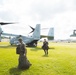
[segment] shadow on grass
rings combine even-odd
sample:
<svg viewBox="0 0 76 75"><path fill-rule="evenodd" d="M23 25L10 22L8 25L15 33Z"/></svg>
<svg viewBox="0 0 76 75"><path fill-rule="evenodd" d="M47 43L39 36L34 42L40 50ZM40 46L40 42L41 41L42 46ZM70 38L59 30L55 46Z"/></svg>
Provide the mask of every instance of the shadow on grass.
<svg viewBox="0 0 76 75"><path fill-rule="evenodd" d="M53 47L49 47L49 49L56 49Z"/></svg>
<svg viewBox="0 0 76 75"><path fill-rule="evenodd" d="M44 50L42 48L38 47L33 47L29 49L32 51ZM54 49L56 48L53 47L49 47L49 50Z"/></svg>
<svg viewBox="0 0 76 75"><path fill-rule="evenodd" d="M43 49L38 47L37 47L33 47L29 50L33 51L37 51Z"/></svg>
<svg viewBox="0 0 76 75"><path fill-rule="evenodd" d="M15 68L10 68L9 72L10 74L11 75L21 75L21 74L23 70L21 70L17 68L13 67Z"/></svg>
<svg viewBox="0 0 76 75"><path fill-rule="evenodd" d="M5 45L0 45L0 48L8 48L15 47L17 46Z"/></svg>
<svg viewBox="0 0 76 75"><path fill-rule="evenodd" d="M42 57L50 57L47 55L42 55Z"/></svg>

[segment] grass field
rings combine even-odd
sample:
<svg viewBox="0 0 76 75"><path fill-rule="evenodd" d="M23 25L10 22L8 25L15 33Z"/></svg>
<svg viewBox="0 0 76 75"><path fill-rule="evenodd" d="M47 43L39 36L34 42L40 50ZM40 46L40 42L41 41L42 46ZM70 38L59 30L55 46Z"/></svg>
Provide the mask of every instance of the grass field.
<svg viewBox="0 0 76 75"><path fill-rule="evenodd" d="M76 43L50 43L49 41L49 47L50 47L48 56L46 56L45 57L44 52L41 48L42 42L38 43L38 47L36 48L27 47L27 56L29 60L32 64L32 66L27 70L21 70L17 69L18 63L18 59L19 55L17 55L15 49L17 48L14 46L10 46L9 43L3 42L1 43L0 44L0 75L76 75Z"/></svg>

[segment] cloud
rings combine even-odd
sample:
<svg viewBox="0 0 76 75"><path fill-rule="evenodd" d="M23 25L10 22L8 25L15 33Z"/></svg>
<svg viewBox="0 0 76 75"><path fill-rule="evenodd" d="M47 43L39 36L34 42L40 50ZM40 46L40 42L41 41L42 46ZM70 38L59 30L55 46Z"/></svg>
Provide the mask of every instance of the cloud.
<svg viewBox="0 0 76 75"><path fill-rule="evenodd" d="M2 5L4 0L0 0L0 5Z"/></svg>
<svg viewBox="0 0 76 75"><path fill-rule="evenodd" d="M37 1L35 1L32 5L31 3L31 7L29 13L29 14L33 20L37 21L37 20L41 21L45 21L46 19L46 21L52 18L53 18L54 14L60 12L64 11L65 9L63 6L62 2L59 0L59 2L54 2L57 0L51 1L49 0L45 1L47 0L42 1L44 0L39 1L41 0Z"/></svg>
<svg viewBox="0 0 76 75"><path fill-rule="evenodd" d="M2 20L10 22L10 21L13 22L17 22L18 20L18 16L13 13L10 11L3 11L5 12L0 12L0 17Z"/></svg>
<svg viewBox="0 0 76 75"><path fill-rule="evenodd" d="M75 9L75 0L37 0L39 1L33 0L27 0L29 1L23 0L14 0L10 1L12 0L6 0L8 1L4 0L3 8L8 10L12 12L14 14L18 16L19 20L19 21L23 22L25 18L26 22L31 22L29 21L34 22L40 22L47 21L55 17L55 14L60 13L62 13L68 10L72 10Z"/></svg>

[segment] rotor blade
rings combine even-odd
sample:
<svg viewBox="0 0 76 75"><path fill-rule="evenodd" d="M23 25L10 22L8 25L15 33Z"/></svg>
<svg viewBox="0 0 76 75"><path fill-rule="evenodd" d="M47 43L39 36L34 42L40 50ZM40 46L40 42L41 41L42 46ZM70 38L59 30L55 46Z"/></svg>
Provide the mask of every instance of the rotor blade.
<svg viewBox="0 0 76 75"><path fill-rule="evenodd" d="M30 26L31 29L34 30L36 30L34 28Z"/></svg>
<svg viewBox="0 0 76 75"><path fill-rule="evenodd" d="M30 26L30 27L32 30L29 34L33 32L34 32L35 29L34 28Z"/></svg>
<svg viewBox="0 0 76 75"><path fill-rule="evenodd" d="M0 22L0 25L12 24L15 24L11 22L9 22L11 23Z"/></svg>

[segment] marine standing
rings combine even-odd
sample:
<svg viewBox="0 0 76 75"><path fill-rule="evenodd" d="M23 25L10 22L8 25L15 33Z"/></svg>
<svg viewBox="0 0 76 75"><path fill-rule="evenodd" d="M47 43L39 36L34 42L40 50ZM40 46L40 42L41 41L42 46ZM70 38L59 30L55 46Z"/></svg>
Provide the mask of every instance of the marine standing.
<svg viewBox="0 0 76 75"><path fill-rule="evenodd" d="M43 42L42 48L44 51L45 55L48 55L48 50L49 48L48 43L45 38Z"/></svg>

